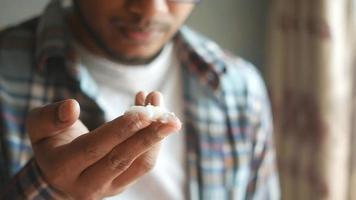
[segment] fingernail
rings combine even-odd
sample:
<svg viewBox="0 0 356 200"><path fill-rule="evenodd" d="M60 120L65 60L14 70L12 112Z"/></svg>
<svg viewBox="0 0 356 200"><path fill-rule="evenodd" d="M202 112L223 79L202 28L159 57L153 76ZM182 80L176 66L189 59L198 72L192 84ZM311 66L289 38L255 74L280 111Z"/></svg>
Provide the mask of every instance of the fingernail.
<svg viewBox="0 0 356 200"><path fill-rule="evenodd" d="M66 122L70 120L70 113L69 115L70 109L70 105L69 101L67 101L63 102L59 107L58 112L58 117L61 122Z"/></svg>

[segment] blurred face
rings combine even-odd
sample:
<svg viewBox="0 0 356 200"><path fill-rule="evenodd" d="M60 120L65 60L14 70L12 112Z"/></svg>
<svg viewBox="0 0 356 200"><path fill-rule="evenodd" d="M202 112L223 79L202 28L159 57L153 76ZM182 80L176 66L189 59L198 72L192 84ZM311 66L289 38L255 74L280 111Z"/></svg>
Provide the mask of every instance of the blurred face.
<svg viewBox="0 0 356 200"><path fill-rule="evenodd" d="M148 60L157 54L166 42L170 40L184 22L194 7L194 3L180 2L176 2L165 0L80 0L76 0L78 4L84 20L88 26L95 34L99 39L103 45L119 58L127 61L144 60ZM89 37L87 31L82 31L83 34L79 36L88 39L83 41L93 43L93 38Z"/></svg>

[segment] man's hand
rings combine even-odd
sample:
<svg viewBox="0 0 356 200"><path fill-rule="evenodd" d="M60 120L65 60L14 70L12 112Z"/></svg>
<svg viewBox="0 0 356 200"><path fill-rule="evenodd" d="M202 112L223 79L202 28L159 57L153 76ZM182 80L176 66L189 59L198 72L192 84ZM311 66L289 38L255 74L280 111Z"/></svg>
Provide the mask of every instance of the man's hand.
<svg viewBox="0 0 356 200"><path fill-rule="evenodd" d="M31 111L27 121L27 126L35 155L35 159L45 178L49 184L68 198L81 199L99 199L103 197L113 195L122 192L126 187L134 182L140 177L149 171L154 165L158 151L160 141L171 133L176 132L181 128L181 122L177 119L164 124L159 122L152 122L150 118L142 113L130 114L124 115L96 129L89 133L87 129L78 118L80 111L78 103L74 100L67 100L65 101L53 104ZM150 93L147 97L141 92L136 95L135 101L136 105L146 105L149 103L155 105L160 105L160 94L156 92Z"/></svg>

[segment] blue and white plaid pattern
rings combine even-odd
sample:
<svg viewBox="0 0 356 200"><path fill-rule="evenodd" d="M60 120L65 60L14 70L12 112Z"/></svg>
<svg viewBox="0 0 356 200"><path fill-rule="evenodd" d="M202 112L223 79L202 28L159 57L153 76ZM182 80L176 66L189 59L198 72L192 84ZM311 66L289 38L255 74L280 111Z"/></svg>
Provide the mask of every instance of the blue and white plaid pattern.
<svg viewBox="0 0 356 200"><path fill-rule="evenodd" d="M183 71L186 126L187 162L187 198L194 200L199 199L279 199L279 186L272 135L272 121L268 97L262 80L259 74L251 64L239 58L235 58L222 50L213 42L199 35L186 27L182 27L174 39L177 54ZM64 11L59 0L53 0L46 9L41 17L8 29L0 33L0 114L1 118L0 131L0 170L2 194L4 199L55 199L56 193L43 179L33 158L33 154L24 123L28 111L41 105L69 98L77 99L82 109L80 119L92 130L104 122L103 112L96 102L96 85L85 68L77 64L76 55L71 43L71 37L64 20Z"/></svg>

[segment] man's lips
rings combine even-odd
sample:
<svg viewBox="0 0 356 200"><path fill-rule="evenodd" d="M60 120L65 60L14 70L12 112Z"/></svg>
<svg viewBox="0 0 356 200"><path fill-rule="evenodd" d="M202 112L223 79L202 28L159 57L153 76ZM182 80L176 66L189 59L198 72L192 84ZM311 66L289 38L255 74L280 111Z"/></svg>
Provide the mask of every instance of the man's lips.
<svg viewBox="0 0 356 200"><path fill-rule="evenodd" d="M161 20L155 20L153 19L146 22L131 20L123 20L119 18L112 18L111 23L111 24L126 41L126 42L134 44L147 44L155 40L160 37L165 33L170 30L169 22L165 22Z"/></svg>
<svg viewBox="0 0 356 200"><path fill-rule="evenodd" d="M123 37L129 41L126 42L141 44L145 44L149 43L153 41L158 37L162 35L163 33L162 31L157 29L151 28L144 29L140 28L123 27L119 27L118 30Z"/></svg>

